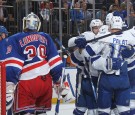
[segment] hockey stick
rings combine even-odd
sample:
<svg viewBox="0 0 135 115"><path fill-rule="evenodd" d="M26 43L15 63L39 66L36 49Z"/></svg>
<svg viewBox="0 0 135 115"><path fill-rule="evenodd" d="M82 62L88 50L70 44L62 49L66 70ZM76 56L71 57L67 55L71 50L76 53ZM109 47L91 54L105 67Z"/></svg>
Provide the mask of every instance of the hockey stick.
<svg viewBox="0 0 135 115"><path fill-rule="evenodd" d="M89 76L89 72L86 68L86 67L84 67L86 72L87 72L87 73L91 80L92 89L94 94L95 100L97 100L96 92L94 87L90 74ZM62 47L62 43L61 45L60 41L58 41L58 38L56 42L63 48L61 49L65 50L64 46ZM86 60L87 69L88 67L89 69L88 65L88 62ZM70 56L70 52L68 51L69 56Z"/></svg>
<svg viewBox="0 0 135 115"><path fill-rule="evenodd" d="M126 29L116 32L105 35L91 40L86 41L87 43L96 42L97 42L97 41L107 37L121 33L125 31L129 30L131 29ZM75 48L77 47L75 46L71 47L65 48L66 49L60 52L68 51L66 50L70 51ZM80 32L78 32L78 33L80 37ZM106 41L105 43L107 43ZM110 44L109 42L108 44ZM119 45L118 43L117 45ZM78 30L79 30L79 29L78 28ZM100 42L101 42L102 41L100 41ZM113 44L114 44L114 43L113 42ZM124 46L124 45L123 44L123 46Z"/></svg>
<svg viewBox="0 0 135 115"><path fill-rule="evenodd" d="M129 28L127 29L125 29L115 32L102 36L91 40L88 40L87 43L95 42L99 40L110 36L119 34L125 31L130 30Z"/></svg>
<svg viewBox="0 0 135 115"><path fill-rule="evenodd" d="M62 70L62 75L60 85L61 88L62 86L63 81L65 74L65 70L66 60L67 56L64 56L63 58L63 62L64 66ZM58 115L59 113L60 99L61 94L58 89L58 96L57 103L55 107L55 115Z"/></svg>
<svg viewBox="0 0 135 115"><path fill-rule="evenodd" d="M84 68L87 73L87 74L90 79L90 83L91 83L94 96L96 102L97 102L97 98L96 91L94 85L92 81L92 76L91 78L89 67L88 61L85 57L85 63L86 61L87 70L85 66Z"/></svg>
<svg viewBox="0 0 135 115"><path fill-rule="evenodd" d="M70 54L71 53L67 50L66 49L62 44L62 41L61 43L57 37L55 40L62 49L62 51L60 50L58 50L58 53L64 52L68 54L69 56Z"/></svg>
<svg viewBox="0 0 135 115"><path fill-rule="evenodd" d="M81 87L82 83L81 85L82 79L82 75L79 73L77 77L78 77L77 82L78 82L78 86L76 90L78 91L76 91L77 93L76 95L77 101L78 104L78 100L80 93L81 95Z"/></svg>
<svg viewBox="0 0 135 115"><path fill-rule="evenodd" d="M75 94L70 80L70 76L68 72L67 77L67 79L72 93L75 98Z"/></svg>
<svg viewBox="0 0 135 115"><path fill-rule="evenodd" d="M92 78L90 74L89 66L88 61L85 56L85 62L87 67L84 66L84 70L86 71L88 76L90 79L91 80L89 80L91 85L94 96L95 101L97 104L97 95L96 90L93 83ZM94 115L97 115L97 112L93 110ZM86 70L86 68L87 68L87 69Z"/></svg>

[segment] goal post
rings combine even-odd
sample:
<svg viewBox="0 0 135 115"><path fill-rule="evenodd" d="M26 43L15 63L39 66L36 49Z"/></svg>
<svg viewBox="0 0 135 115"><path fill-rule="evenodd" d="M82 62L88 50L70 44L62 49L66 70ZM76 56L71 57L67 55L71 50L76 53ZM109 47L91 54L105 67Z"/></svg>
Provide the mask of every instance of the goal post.
<svg viewBox="0 0 135 115"><path fill-rule="evenodd" d="M6 71L5 64L1 62L0 63L0 115L6 115Z"/></svg>

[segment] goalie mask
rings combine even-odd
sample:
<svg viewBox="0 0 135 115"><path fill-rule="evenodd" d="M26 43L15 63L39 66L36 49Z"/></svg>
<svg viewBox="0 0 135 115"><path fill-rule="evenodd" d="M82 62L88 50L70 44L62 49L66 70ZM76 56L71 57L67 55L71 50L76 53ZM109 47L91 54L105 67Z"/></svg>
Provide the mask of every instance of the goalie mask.
<svg viewBox="0 0 135 115"><path fill-rule="evenodd" d="M39 30L41 26L41 22L38 16L32 12L29 14L28 15L28 16L23 18L23 30L27 29L32 30L33 30L36 31L34 30L38 31L39 31Z"/></svg>

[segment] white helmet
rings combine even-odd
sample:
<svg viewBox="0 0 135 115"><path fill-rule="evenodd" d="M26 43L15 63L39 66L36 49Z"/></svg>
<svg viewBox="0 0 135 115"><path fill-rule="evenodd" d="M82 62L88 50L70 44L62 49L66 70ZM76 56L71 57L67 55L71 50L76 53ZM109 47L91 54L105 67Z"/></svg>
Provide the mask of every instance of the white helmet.
<svg viewBox="0 0 135 115"><path fill-rule="evenodd" d="M92 27L101 26L103 25L102 21L99 19L93 19L90 24L90 28L92 32Z"/></svg>
<svg viewBox="0 0 135 115"><path fill-rule="evenodd" d="M32 12L29 14L28 15L28 16L23 18L23 30L28 29L32 30L36 30L39 31L41 24L41 22L38 16Z"/></svg>
<svg viewBox="0 0 135 115"><path fill-rule="evenodd" d="M109 13L106 17L105 21L107 26L108 24L110 27L111 20L113 16L113 13Z"/></svg>
<svg viewBox="0 0 135 115"><path fill-rule="evenodd" d="M123 25L123 22L121 17L119 16L113 16L110 24L110 28L113 29L122 29Z"/></svg>

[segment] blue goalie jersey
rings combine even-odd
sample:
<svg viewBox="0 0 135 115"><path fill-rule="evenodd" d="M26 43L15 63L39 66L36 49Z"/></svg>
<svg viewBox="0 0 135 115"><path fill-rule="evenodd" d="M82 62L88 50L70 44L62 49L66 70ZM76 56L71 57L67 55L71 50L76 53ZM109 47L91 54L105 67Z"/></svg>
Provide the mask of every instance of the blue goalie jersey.
<svg viewBox="0 0 135 115"><path fill-rule="evenodd" d="M63 64L61 59L57 52L56 48L51 38L48 34L41 32L22 32L9 37L8 40L6 55L5 64L6 62L7 77L7 81L13 82L17 84L18 80L28 80L33 79L40 75L45 75L49 73L51 73L54 82L58 80L61 75Z"/></svg>

